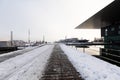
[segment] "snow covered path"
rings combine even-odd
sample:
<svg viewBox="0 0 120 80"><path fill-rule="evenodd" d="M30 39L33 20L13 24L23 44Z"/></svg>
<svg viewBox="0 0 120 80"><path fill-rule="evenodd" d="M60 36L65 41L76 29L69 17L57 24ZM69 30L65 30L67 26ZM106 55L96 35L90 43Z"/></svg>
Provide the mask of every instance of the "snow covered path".
<svg viewBox="0 0 120 80"><path fill-rule="evenodd" d="M5 53L0 55L0 62L2 62L13 57L20 55L33 50L34 49L38 48L40 46L35 46L37 47L28 47L22 50L12 51L14 52Z"/></svg>
<svg viewBox="0 0 120 80"><path fill-rule="evenodd" d="M45 45L45 46L38 48L26 53L15 57L0 63L0 80L39 80L39 79L42 75L42 71L43 71L48 59L49 59L50 55L52 52L54 45Z"/></svg>
<svg viewBox="0 0 120 80"><path fill-rule="evenodd" d="M116 66L101 60L96 58L92 56L81 52L76 50L76 49L71 48L63 44L60 45L65 54L67 55L69 59L77 70L85 80L120 80L120 67L118 67Z"/></svg>

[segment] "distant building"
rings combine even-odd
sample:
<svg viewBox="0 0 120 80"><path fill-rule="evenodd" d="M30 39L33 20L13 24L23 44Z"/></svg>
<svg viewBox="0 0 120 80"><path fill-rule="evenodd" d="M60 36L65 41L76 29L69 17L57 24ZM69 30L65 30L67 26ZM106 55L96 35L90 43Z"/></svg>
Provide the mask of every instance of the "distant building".
<svg viewBox="0 0 120 80"><path fill-rule="evenodd" d="M25 46L25 42L22 40L14 40L12 41L13 45L13 46L20 47L21 47Z"/></svg>
<svg viewBox="0 0 120 80"><path fill-rule="evenodd" d="M20 47L25 46L25 42L21 40L14 40L13 39L12 44L11 46L11 41L0 41L0 47L12 47L10 46L15 47Z"/></svg>
<svg viewBox="0 0 120 80"><path fill-rule="evenodd" d="M69 39L60 40L60 42L65 43L77 43L88 42L90 40L83 39L79 40L78 38L67 38Z"/></svg>
<svg viewBox="0 0 120 80"><path fill-rule="evenodd" d="M68 39L61 40L58 42L67 43L71 43L79 41L78 40L78 38L66 38Z"/></svg>
<svg viewBox="0 0 120 80"><path fill-rule="evenodd" d="M33 43L32 46L38 46L43 43L42 42L42 41L37 41Z"/></svg>
<svg viewBox="0 0 120 80"><path fill-rule="evenodd" d="M64 40L67 42L77 42L78 40L78 38L69 38Z"/></svg>
<svg viewBox="0 0 120 80"><path fill-rule="evenodd" d="M104 42L104 38L94 38L94 41L92 42Z"/></svg>
<svg viewBox="0 0 120 80"><path fill-rule="evenodd" d="M11 42L9 41L0 41L0 47L11 47Z"/></svg>

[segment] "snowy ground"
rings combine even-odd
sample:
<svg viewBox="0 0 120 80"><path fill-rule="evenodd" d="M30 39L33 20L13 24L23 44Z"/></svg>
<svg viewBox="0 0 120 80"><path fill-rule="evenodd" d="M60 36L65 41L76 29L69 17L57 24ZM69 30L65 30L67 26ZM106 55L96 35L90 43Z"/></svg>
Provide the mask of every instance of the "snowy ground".
<svg viewBox="0 0 120 80"><path fill-rule="evenodd" d="M54 46L55 45L47 45L43 46L39 48L35 49L31 51L15 57L9 59L5 61L0 63L0 80L39 80L39 79L42 75L42 73L46 64L48 59L49 59L51 53Z"/></svg>
<svg viewBox="0 0 120 80"><path fill-rule="evenodd" d="M116 66L101 60L96 58L92 56L81 52L76 50L76 49L71 48L65 45L62 44L60 45L62 49L68 57L69 59L77 70L85 80L120 80L120 67L118 67Z"/></svg>
<svg viewBox="0 0 120 80"><path fill-rule="evenodd" d="M41 44L40 46L31 47L27 47L21 50L19 50L7 53L1 54L0 55L0 62L4 61L11 58L16 56L19 55L20 55L27 52L37 48L44 45L45 44Z"/></svg>
<svg viewBox="0 0 120 80"><path fill-rule="evenodd" d="M42 76L44 70L48 60L53 50L54 45L46 45L41 47L40 47L33 50L9 59L4 61L0 63L0 80L39 80ZM81 75L85 80L120 80L120 67L118 67L116 66L101 60L96 58L92 56L81 52L76 50L77 49L71 48L62 44L60 44L60 45L62 49L68 57L69 59L72 63L76 69ZM12 53L7 53L10 54Z"/></svg>

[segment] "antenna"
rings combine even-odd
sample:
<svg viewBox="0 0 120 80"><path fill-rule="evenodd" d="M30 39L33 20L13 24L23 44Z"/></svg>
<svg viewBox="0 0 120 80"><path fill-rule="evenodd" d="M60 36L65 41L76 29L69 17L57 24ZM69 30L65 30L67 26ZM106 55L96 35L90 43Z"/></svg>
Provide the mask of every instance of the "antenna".
<svg viewBox="0 0 120 80"><path fill-rule="evenodd" d="M67 39L67 36L65 36L65 39Z"/></svg>
<svg viewBox="0 0 120 80"><path fill-rule="evenodd" d="M45 41L45 36L43 34L43 44Z"/></svg>

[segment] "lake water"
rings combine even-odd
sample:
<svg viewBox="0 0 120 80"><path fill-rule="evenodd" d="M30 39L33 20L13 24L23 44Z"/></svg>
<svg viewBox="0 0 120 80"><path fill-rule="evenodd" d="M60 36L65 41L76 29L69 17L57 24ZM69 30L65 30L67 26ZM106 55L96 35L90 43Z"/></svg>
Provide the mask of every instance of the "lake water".
<svg viewBox="0 0 120 80"><path fill-rule="evenodd" d="M85 53L92 55L100 55L100 48L104 48L104 46L89 46L89 48L76 48L78 50L84 53ZM74 48L76 47L72 47Z"/></svg>

